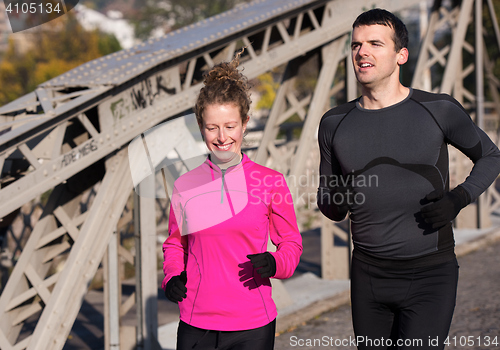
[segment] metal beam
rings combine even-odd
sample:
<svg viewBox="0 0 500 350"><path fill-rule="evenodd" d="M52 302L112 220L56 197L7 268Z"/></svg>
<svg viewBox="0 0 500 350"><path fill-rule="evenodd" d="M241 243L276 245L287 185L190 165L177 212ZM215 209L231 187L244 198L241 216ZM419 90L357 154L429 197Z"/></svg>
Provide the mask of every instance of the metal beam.
<svg viewBox="0 0 500 350"><path fill-rule="evenodd" d="M151 197L139 196L136 192L134 195L134 217L136 257L136 289L137 321L137 349L144 350L150 350L161 349L157 341L158 322L157 313L157 291L158 287L157 276L157 262L156 239L156 217L155 198ZM155 181L142 181L139 185L140 189L140 193L154 193ZM153 187L145 189L143 187Z"/></svg>
<svg viewBox="0 0 500 350"><path fill-rule="evenodd" d="M132 187L132 182L128 173L129 165L125 150L110 158L107 162L107 171L91 208L88 216L82 226L77 240L72 248L64 269L54 287L49 301L44 308L30 341L27 349L62 349L67 338L87 290L88 286L96 271L116 225Z"/></svg>

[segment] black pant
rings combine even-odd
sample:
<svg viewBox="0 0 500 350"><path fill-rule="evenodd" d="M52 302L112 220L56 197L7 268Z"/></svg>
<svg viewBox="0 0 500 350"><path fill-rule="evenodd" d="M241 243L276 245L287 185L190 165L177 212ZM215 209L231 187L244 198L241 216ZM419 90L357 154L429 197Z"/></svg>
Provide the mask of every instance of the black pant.
<svg viewBox="0 0 500 350"><path fill-rule="evenodd" d="M222 331L208 330L194 327L180 320L177 335L177 350L206 350L210 349L229 350L273 350L275 338L276 320L275 320L264 326L253 329L238 331Z"/></svg>
<svg viewBox="0 0 500 350"><path fill-rule="evenodd" d="M435 350L444 349L444 342L448 334L455 306L458 277L458 264L456 259L436 266L404 270L398 269L389 269L376 267L353 258L351 271L351 294L353 325L359 350L378 349L416 349L421 350L430 349Z"/></svg>

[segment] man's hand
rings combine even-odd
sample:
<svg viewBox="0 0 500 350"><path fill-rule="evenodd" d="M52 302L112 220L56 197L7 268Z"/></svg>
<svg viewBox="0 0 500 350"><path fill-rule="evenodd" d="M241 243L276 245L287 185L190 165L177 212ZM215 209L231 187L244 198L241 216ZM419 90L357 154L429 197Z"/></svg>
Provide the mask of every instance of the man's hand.
<svg viewBox="0 0 500 350"><path fill-rule="evenodd" d="M263 253L247 255L247 258L249 258L253 266L261 276L263 278L273 277L276 273L276 261L272 254L266 252Z"/></svg>
<svg viewBox="0 0 500 350"><path fill-rule="evenodd" d="M187 280L186 271L182 271L180 275L172 277L167 283L165 289L165 296L171 301L175 303L181 302L186 296L187 288L185 287Z"/></svg>
<svg viewBox="0 0 500 350"><path fill-rule="evenodd" d="M341 210L348 211L350 207L354 202L354 191L352 185L346 186L337 186L332 189L330 193L331 197L331 202L335 205Z"/></svg>
<svg viewBox="0 0 500 350"><path fill-rule="evenodd" d="M424 206L421 210L422 217L426 223L431 225L433 229L436 229L446 225L450 222L457 216L461 209L467 205L469 201L468 199L468 195L461 186L457 186L454 190L447 192L440 190L436 190L430 193L426 196L426 200L432 202L431 204Z"/></svg>
<svg viewBox="0 0 500 350"><path fill-rule="evenodd" d="M344 219L354 203L354 199L355 193L353 187L354 178L352 174L346 175L333 175L320 177L320 185L318 189L317 202L318 207L325 216L335 221L341 221Z"/></svg>

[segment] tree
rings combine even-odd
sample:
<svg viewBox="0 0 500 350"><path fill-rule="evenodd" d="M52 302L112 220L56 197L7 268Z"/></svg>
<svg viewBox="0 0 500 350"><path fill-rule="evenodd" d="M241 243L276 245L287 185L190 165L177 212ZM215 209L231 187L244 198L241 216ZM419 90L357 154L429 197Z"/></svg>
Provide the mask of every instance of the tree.
<svg viewBox="0 0 500 350"><path fill-rule="evenodd" d="M0 106L32 91L40 84L84 63L122 49L114 35L104 34L97 31L87 32L79 24L73 14L69 12L68 14L44 25L44 30L35 32L32 39L33 48L25 53L17 50L13 40L9 40L9 46L0 65Z"/></svg>
<svg viewBox="0 0 500 350"><path fill-rule="evenodd" d="M145 0L145 2L139 11L137 17L133 22L135 26L135 31L136 37L143 39L147 39L155 28L166 28L172 30L183 27L220 13L231 9L239 3L249 2L249 0L159 0Z"/></svg>

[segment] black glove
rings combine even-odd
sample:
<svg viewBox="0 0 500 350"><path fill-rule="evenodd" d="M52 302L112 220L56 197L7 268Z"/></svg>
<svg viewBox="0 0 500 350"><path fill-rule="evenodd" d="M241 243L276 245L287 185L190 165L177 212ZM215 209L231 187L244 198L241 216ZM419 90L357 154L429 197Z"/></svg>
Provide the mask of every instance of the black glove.
<svg viewBox="0 0 500 350"><path fill-rule="evenodd" d="M332 202L332 204L336 205L339 209L344 210L347 212L354 201L354 191L352 185L346 186L338 186L333 188L330 193Z"/></svg>
<svg viewBox="0 0 500 350"><path fill-rule="evenodd" d="M462 208L469 204L470 200L468 194L461 186L457 186L455 189L449 192L445 192L441 190L436 190L430 193L426 196L426 200L434 203L424 206L421 210L422 217L426 223L431 225L433 229L439 228L451 222L458 214Z"/></svg>
<svg viewBox="0 0 500 350"><path fill-rule="evenodd" d="M272 254L266 252L263 253L247 255L247 258L249 258L253 266L261 276L263 278L273 277L276 273L276 261Z"/></svg>
<svg viewBox="0 0 500 350"><path fill-rule="evenodd" d="M187 280L186 271L182 271L180 275L172 277L167 283L165 289L165 295L171 302L177 303L183 300L186 296L187 288L185 287Z"/></svg>

